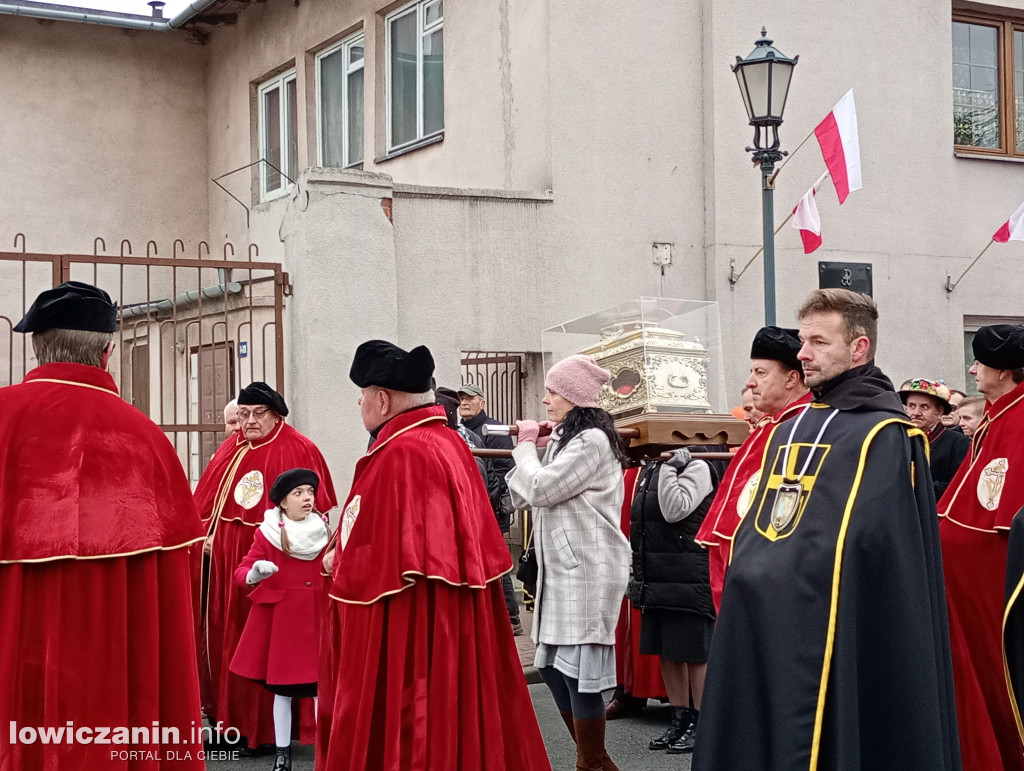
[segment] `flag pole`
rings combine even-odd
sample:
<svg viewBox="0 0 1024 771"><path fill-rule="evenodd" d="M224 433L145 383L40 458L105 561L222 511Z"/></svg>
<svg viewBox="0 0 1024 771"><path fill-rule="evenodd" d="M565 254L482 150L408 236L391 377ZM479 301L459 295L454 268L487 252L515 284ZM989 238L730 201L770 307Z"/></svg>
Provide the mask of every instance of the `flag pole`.
<svg viewBox="0 0 1024 771"><path fill-rule="evenodd" d="M734 263L731 267L731 273L729 277L730 284L734 286L750 266L763 251L763 245L755 253L745 265L738 275L734 270ZM778 226L774 232L776 236L795 214L795 207L789 214ZM813 187L816 192L829 174L827 169L815 183Z"/></svg>
<svg viewBox="0 0 1024 771"><path fill-rule="evenodd" d="M774 171L769 181L773 185L781 171L788 162L802 147L815 133L813 129L804 139L782 162Z"/></svg>
<svg viewBox="0 0 1024 771"><path fill-rule="evenodd" d="M957 280L956 282L951 282L951 277L947 274L946 290L947 295L951 294L964 277L973 267L995 241L993 237L977 256L963 272Z"/></svg>

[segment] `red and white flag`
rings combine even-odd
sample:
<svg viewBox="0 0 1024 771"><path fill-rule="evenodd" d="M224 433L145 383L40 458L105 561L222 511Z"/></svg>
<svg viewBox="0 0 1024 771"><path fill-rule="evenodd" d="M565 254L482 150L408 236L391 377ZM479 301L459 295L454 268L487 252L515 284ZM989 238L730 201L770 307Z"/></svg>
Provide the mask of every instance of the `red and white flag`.
<svg viewBox="0 0 1024 771"><path fill-rule="evenodd" d="M814 130L826 164L831 175L841 204L845 201L850 191L862 189L860 154L856 112L853 91L849 90L830 113Z"/></svg>
<svg viewBox="0 0 1024 771"><path fill-rule="evenodd" d="M828 173L827 171L805 194L793 211L794 215L791 226L799 229L805 254L810 254L822 245L820 218L815 199L816 190L823 182Z"/></svg>
<svg viewBox="0 0 1024 771"><path fill-rule="evenodd" d="M1012 240L1019 241L1024 241L1024 203L1022 203L1011 216L1008 221L1004 223L992 237L994 241L1004 243Z"/></svg>

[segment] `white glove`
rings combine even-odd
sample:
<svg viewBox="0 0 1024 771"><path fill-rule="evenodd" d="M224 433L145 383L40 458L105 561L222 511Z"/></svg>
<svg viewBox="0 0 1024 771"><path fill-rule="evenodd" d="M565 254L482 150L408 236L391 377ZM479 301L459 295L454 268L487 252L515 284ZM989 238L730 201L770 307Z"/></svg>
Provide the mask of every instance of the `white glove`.
<svg viewBox="0 0 1024 771"><path fill-rule="evenodd" d="M274 563L266 560L257 560L253 565L246 577L246 583L249 585L254 585L276 573L280 569Z"/></svg>
<svg viewBox="0 0 1024 771"><path fill-rule="evenodd" d="M679 448L672 451L672 456L669 460L665 461L666 465L678 469L683 469L688 465L691 459L690 451L686 448Z"/></svg>

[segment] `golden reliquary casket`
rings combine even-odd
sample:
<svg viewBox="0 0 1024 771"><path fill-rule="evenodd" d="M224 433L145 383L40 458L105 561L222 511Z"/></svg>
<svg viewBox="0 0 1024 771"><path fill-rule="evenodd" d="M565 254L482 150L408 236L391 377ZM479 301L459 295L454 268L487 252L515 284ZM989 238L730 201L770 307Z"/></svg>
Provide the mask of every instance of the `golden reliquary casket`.
<svg viewBox="0 0 1024 771"><path fill-rule="evenodd" d="M599 405L614 417L617 427L631 432L630 451L640 455L687 444L738 445L749 434L747 424L725 413L727 398L724 387L724 373L717 303L656 297L642 297L548 328L541 333L546 367L576 352L592 356L612 374L609 382L600 390Z"/></svg>
<svg viewBox="0 0 1024 771"><path fill-rule="evenodd" d="M640 320L619 323L601 329L601 341L581 352L593 356L601 366L610 371L611 379L601 390L599 399L601 407L617 418L645 412L712 412L708 394L708 378L709 358L708 351L698 338L687 339L685 334L659 326L656 322Z"/></svg>

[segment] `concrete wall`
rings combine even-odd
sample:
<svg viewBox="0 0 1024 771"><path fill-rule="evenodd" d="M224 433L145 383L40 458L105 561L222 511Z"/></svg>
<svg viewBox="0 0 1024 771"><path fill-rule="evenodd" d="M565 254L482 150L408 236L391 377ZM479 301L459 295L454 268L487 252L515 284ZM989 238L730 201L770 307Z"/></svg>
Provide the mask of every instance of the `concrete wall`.
<svg viewBox="0 0 1024 771"><path fill-rule="evenodd" d="M121 239L131 239L137 255L151 238L168 255L174 238L182 238L191 249L208 234L207 201L206 49L172 34L130 31L75 23L49 23L21 17L0 16L0 179L0 250L10 250L15 232L25 232L29 251L92 254L94 237L104 237L109 253L116 253Z"/></svg>

